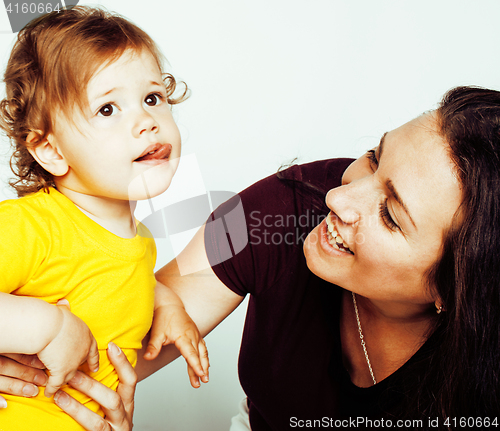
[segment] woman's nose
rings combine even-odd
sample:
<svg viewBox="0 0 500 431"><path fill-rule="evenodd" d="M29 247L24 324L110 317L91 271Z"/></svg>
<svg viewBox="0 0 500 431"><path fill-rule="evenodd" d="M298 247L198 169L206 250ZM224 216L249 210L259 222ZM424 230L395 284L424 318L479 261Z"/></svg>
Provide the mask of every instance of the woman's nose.
<svg viewBox="0 0 500 431"><path fill-rule="evenodd" d="M354 225L359 221L363 213L369 211L369 207L371 204L373 193L369 193L369 180L364 178L345 185L332 189L326 194L326 204L337 216L343 223Z"/></svg>
<svg viewBox="0 0 500 431"><path fill-rule="evenodd" d="M159 129L159 125L156 121L152 115L142 108L141 111L137 115L133 127L133 133L134 137L139 138L142 134L147 133L156 133Z"/></svg>

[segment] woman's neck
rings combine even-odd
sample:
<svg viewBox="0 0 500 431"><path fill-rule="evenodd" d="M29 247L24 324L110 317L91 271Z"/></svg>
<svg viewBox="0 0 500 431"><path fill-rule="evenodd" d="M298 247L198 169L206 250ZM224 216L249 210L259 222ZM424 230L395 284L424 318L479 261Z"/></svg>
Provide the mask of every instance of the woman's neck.
<svg viewBox="0 0 500 431"><path fill-rule="evenodd" d="M396 371L416 353L429 336L434 323L435 317L429 307L408 307L407 311L413 310L413 313L404 314L400 311L392 311L390 306L385 307L366 298L356 295L357 304L363 336L377 383ZM373 386L373 382L362 347L351 292L345 290L343 294L340 322L342 348L344 364L349 373L354 384L361 387Z"/></svg>
<svg viewBox="0 0 500 431"><path fill-rule="evenodd" d="M133 238L136 234L136 227L133 215L136 205L135 201L122 200L84 194L67 188L57 184L58 191L64 195L74 203L84 214L108 231L122 238Z"/></svg>

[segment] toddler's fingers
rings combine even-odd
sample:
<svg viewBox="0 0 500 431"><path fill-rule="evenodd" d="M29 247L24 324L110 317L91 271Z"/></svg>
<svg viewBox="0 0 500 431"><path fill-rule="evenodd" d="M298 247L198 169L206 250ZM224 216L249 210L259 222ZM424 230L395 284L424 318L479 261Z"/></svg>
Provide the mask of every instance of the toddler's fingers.
<svg viewBox="0 0 500 431"><path fill-rule="evenodd" d="M90 371L96 373L99 369L99 353L97 343L95 339L93 337L87 361Z"/></svg>
<svg viewBox="0 0 500 431"><path fill-rule="evenodd" d="M200 358L198 350L192 343L190 339L185 337L180 337L175 341L175 345L187 362L188 364L199 377L206 375L201 364Z"/></svg>
<svg viewBox="0 0 500 431"><path fill-rule="evenodd" d="M201 385L199 380L199 376L197 374L189 364L187 364L187 369L190 382L191 386L196 389L197 387L198 389Z"/></svg>
<svg viewBox="0 0 500 431"><path fill-rule="evenodd" d="M53 375L49 376L48 382L44 392L44 395L50 399L55 393L58 390L68 381L73 377L76 372L76 370L65 376Z"/></svg>
<svg viewBox="0 0 500 431"><path fill-rule="evenodd" d="M52 378L54 377L50 375L48 383L45 389L44 394L47 398L51 398L55 393L58 389L59 390L62 385L62 383L57 383L55 382L56 378ZM59 379L56 380L59 381Z"/></svg>
<svg viewBox="0 0 500 431"><path fill-rule="evenodd" d="M153 331L146 350L144 357L147 360L151 360L156 358L160 352L162 347L165 340L164 335L158 332Z"/></svg>
<svg viewBox="0 0 500 431"><path fill-rule="evenodd" d="M58 306L64 306L70 311L71 311L71 307L69 301L66 299L61 299L55 304Z"/></svg>
<svg viewBox="0 0 500 431"><path fill-rule="evenodd" d="M209 366L210 368L208 352L206 345L203 339L201 339L199 345L199 352L200 356L201 364L204 374L205 375L201 377L202 382L207 383L208 383L209 379Z"/></svg>

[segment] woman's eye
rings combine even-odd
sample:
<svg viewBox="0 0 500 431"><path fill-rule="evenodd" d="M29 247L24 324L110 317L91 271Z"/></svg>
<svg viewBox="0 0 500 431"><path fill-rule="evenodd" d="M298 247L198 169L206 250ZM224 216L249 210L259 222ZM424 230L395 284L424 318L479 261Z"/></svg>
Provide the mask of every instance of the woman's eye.
<svg viewBox="0 0 500 431"><path fill-rule="evenodd" d="M376 157L376 154L374 149L370 150L369 150L366 155L370 163L371 164L375 167L378 167L378 161Z"/></svg>
<svg viewBox="0 0 500 431"><path fill-rule="evenodd" d="M114 106L110 104L106 104L99 109L98 114L99 115L106 117L112 116L115 112L115 108Z"/></svg>
<svg viewBox="0 0 500 431"><path fill-rule="evenodd" d="M398 225L395 223L390 214L388 208L387 204L387 200L386 198L384 202L380 204L379 209L379 213L381 218L388 228L393 231L400 229Z"/></svg>
<svg viewBox="0 0 500 431"><path fill-rule="evenodd" d="M162 96L158 94L154 93L149 95L145 98L145 103L149 106L155 106L159 104L162 100Z"/></svg>

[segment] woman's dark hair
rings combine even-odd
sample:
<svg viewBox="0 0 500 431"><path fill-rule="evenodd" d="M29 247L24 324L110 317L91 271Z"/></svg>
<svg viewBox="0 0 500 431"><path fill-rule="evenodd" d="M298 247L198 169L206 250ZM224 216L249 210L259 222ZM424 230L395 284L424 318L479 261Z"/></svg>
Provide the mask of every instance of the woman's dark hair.
<svg viewBox="0 0 500 431"><path fill-rule="evenodd" d="M478 421L500 419L500 170L500 92L476 87L457 87L445 94L435 113L439 132L449 145L449 152L461 185L462 201L444 238L441 257L427 273L427 282L441 299L444 310L440 315L420 360L405 369L406 393L402 393L401 402L394 414L397 418L422 420L424 428L437 429L429 425L428 418L439 418L439 429L454 429L460 426L460 418L475 418L475 422L465 422L467 428L487 428Z"/></svg>
<svg viewBox="0 0 500 431"><path fill-rule="evenodd" d="M428 341L419 353L419 359L405 367L401 388L392 388L400 392L400 402L387 415L396 419L422 420L421 426L431 429L428 418L439 418L439 429L457 428L454 418L500 419L500 252L500 92L476 87L457 87L446 93L435 113L439 132L449 145L449 151L462 187L462 202L444 238L441 257L428 272L426 280L442 301L444 310L439 316ZM306 194L321 194L315 186L295 181L287 176L287 171L280 171L277 177L298 187ZM471 428L482 428L476 421ZM322 191L323 200L327 191ZM446 418L452 419L445 423Z"/></svg>
<svg viewBox="0 0 500 431"><path fill-rule="evenodd" d="M500 412L500 230L500 92L476 87L458 87L449 91L444 97L436 113L441 134L450 146L450 152L462 189L462 202L444 242L442 256L430 273L429 277L443 303L445 311L440 314L440 330L427 374L422 382L423 391L427 391L428 405L421 405L422 413L426 415L434 414L443 417L473 417L498 416Z"/></svg>

